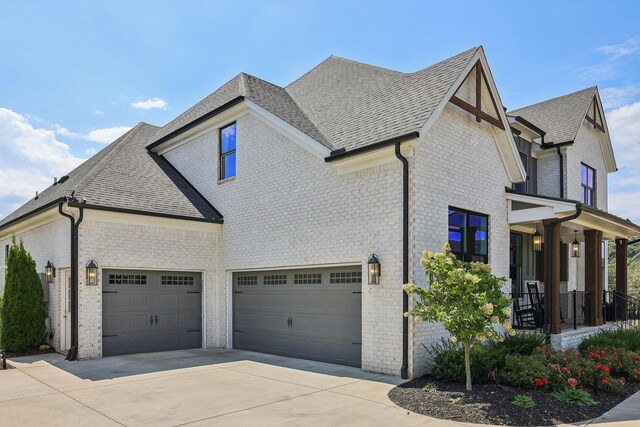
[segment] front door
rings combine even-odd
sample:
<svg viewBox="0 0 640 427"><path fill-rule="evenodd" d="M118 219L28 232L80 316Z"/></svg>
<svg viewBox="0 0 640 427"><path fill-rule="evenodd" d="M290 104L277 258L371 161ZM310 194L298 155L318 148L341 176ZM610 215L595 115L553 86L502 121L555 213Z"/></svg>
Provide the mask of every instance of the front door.
<svg viewBox="0 0 640 427"><path fill-rule="evenodd" d="M71 346L71 300L72 296L71 285L71 275L69 269L63 269L61 276L61 290L60 294L62 299L61 304L61 324L60 328L61 332L60 339L60 351L67 351Z"/></svg>

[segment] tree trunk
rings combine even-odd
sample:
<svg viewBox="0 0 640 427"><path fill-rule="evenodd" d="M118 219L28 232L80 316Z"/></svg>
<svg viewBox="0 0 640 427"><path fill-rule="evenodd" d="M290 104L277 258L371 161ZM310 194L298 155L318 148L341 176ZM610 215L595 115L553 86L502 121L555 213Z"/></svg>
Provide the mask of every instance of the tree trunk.
<svg viewBox="0 0 640 427"><path fill-rule="evenodd" d="M471 374L470 361L470 346L468 343L464 343L466 344L463 344L464 349L465 361L466 383L466 390L470 392L471 390L472 392Z"/></svg>

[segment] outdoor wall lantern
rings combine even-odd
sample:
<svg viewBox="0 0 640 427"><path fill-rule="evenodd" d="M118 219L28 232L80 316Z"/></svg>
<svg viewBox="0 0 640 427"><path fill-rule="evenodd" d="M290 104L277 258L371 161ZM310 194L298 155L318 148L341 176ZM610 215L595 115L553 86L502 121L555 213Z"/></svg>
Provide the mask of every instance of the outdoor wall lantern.
<svg viewBox="0 0 640 427"><path fill-rule="evenodd" d="M580 243L577 239L577 230L574 230L574 240L571 244L571 257L576 258L581 256L580 251Z"/></svg>
<svg viewBox="0 0 640 427"><path fill-rule="evenodd" d="M49 261L47 261L47 263L45 267L45 275L48 283L51 283L55 277L55 266Z"/></svg>
<svg viewBox="0 0 640 427"><path fill-rule="evenodd" d="M90 260L86 267L87 281L87 285L90 286L97 286L98 284L97 278L98 276L98 267L97 263L93 260Z"/></svg>
<svg viewBox="0 0 640 427"><path fill-rule="evenodd" d="M542 247L543 239L541 234L538 230L537 225L536 226L536 230L532 236L532 240L533 250L535 252L540 252L542 251Z"/></svg>
<svg viewBox="0 0 640 427"><path fill-rule="evenodd" d="M369 285L376 285L380 284L380 280L381 268L380 262L378 258L374 253L368 258L368 273Z"/></svg>

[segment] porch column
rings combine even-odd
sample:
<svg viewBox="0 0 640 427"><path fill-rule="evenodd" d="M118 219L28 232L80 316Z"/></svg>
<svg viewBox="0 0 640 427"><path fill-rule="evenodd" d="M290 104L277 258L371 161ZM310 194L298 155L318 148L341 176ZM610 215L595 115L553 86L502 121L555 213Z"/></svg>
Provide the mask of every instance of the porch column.
<svg viewBox="0 0 640 427"><path fill-rule="evenodd" d="M603 324L602 310L603 288L601 278L602 271L601 258L601 253L602 231L596 230L584 230L585 244L585 290L591 294L589 299L591 303L587 308L589 312L590 326L598 326Z"/></svg>
<svg viewBox="0 0 640 427"><path fill-rule="evenodd" d="M561 326L560 293L560 262L561 258L560 237L560 224L552 222L554 220L546 220L543 222L545 229L544 259L545 283L545 323L549 328L549 332L553 334L560 334L562 330Z"/></svg>
<svg viewBox="0 0 640 427"><path fill-rule="evenodd" d="M616 291L623 293L626 297L627 292L628 278L628 268L627 261L628 239L615 239L616 249ZM627 314L627 301L621 297L619 306L615 308L617 313L622 320L626 320ZM618 299L614 297L614 303L618 304Z"/></svg>

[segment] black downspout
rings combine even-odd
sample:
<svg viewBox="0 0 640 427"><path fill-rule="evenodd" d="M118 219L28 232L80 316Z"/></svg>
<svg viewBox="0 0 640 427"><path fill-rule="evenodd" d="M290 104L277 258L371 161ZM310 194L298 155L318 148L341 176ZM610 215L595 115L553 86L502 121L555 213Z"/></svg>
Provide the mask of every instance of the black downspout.
<svg viewBox="0 0 640 427"><path fill-rule="evenodd" d="M553 273L552 269L553 261L553 249L554 245L552 244L553 228L554 225L578 218L582 212L582 203L577 203L575 213L567 217L559 219L554 219L549 225L545 226L545 244L547 248L546 251L546 275L545 294L550 297L545 298L545 333L551 333L552 307L551 289L553 280Z"/></svg>
<svg viewBox="0 0 640 427"><path fill-rule="evenodd" d="M557 147L557 153L559 157L559 175L560 189L560 193L559 197L564 199L564 167L563 156L561 152L561 147Z"/></svg>
<svg viewBox="0 0 640 427"><path fill-rule="evenodd" d="M408 283L409 279L409 166L408 161L401 153L401 142L397 142L395 146L395 155L403 164L403 284ZM408 379L408 318L403 315L409 310L408 294L403 291L403 304L402 353L401 379Z"/></svg>
<svg viewBox="0 0 640 427"><path fill-rule="evenodd" d="M83 208L79 206L79 217L77 222L73 216L62 211L63 202L59 202L59 213L63 216L69 218L71 227L70 245L71 259L71 279L72 299L71 303L72 313L71 326L72 330L71 347L67 353L66 360L72 361L77 359L78 345L78 316L79 312L78 305L78 298L79 294L78 285L78 267L79 259L78 236L79 226L83 219Z"/></svg>

